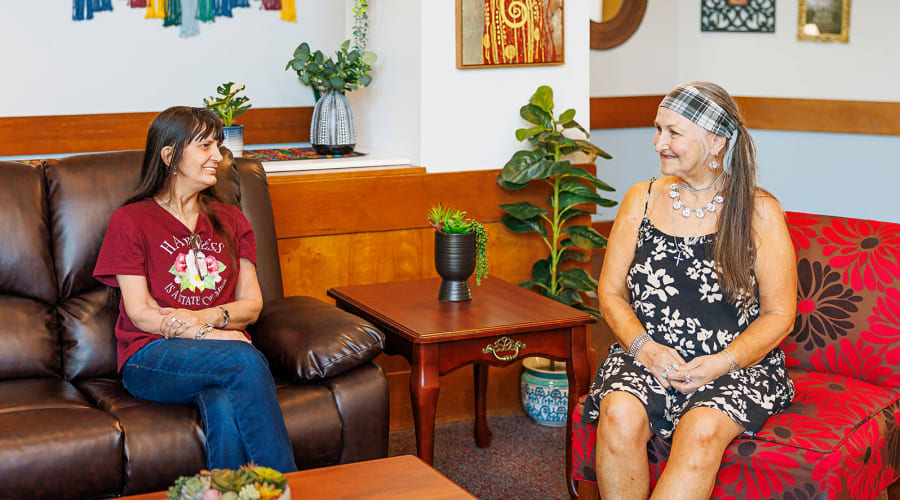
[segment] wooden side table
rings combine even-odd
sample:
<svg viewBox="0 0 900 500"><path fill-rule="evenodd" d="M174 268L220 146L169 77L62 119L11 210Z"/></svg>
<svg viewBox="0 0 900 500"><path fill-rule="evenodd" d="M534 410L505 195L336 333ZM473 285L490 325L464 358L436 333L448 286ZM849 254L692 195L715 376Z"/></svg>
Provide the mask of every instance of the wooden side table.
<svg viewBox="0 0 900 500"><path fill-rule="evenodd" d="M586 341L587 325L596 321L590 315L494 277L488 277L479 287L472 284L473 300L465 302L441 302L437 300L440 278L433 279L338 287L328 290L328 295L336 300L337 306L372 322L386 333L385 353L402 355L411 365L410 391L413 411L418 456L429 465L433 464L435 412L439 389L439 376L468 364L474 364L476 408L475 440L479 447L488 447L492 438L486 419L486 397L489 365L503 366L520 357L539 356L567 362L569 393L565 450L567 483L572 496L578 495L571 477L572 416L578 396L587 392L590 380Z"/></svg>

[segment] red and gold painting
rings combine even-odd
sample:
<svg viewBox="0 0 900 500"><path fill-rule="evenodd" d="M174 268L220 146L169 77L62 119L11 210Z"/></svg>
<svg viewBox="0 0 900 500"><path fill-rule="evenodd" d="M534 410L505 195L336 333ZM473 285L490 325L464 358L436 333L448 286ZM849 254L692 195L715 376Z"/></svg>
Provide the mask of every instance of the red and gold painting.
<svg viewBox="0 0 900 500"><path fill-rule="evenodd" d="M563 34L564 16L563 0L457 0L457 67L461 69L506 66L564 64L564 38Z"/></svg>

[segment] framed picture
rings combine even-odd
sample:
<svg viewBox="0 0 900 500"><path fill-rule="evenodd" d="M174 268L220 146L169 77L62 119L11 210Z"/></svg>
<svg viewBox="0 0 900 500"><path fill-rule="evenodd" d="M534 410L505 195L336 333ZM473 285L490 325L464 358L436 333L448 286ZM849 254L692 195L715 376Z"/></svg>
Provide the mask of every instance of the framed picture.
<svg viewBox="0 0 900 500"><path fill-rule="evenodd" d="M456 0L457 68L463 69L533 65L560 65L564 63L564 0Z"/></svg>
<svg viewBox="0 0 900 500"><path fill-rule="evenodd" d="M775 33L775 0L701 0L701 31L708 32L742 32Z"/></svg>
<svg viewBox="0 0 900 500"><path fill-rule="evenodd" d="M849 25L851 0L799 0L798 40L849 43Z"/></svg>

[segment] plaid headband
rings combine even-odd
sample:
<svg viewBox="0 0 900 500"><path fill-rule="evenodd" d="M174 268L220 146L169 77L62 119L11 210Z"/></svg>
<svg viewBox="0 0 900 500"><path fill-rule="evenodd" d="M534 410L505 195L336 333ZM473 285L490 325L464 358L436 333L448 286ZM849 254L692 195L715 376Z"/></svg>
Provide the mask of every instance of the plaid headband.
<svg viewBox="0 0 900 500"><path fill-rule="evenodd" d="M711 133L727 138L731 138L735 135L737 127L734 119L720 106L700 93L698 89L690 85L678 87L669 93L658 106L667 108L678 113Z"/></svg>

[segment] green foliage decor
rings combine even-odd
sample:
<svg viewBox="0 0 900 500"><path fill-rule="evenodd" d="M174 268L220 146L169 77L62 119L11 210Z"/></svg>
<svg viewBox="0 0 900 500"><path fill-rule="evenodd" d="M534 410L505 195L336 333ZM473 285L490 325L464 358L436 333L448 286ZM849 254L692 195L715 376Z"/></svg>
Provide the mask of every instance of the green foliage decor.
<svg viewBox="0 0 900 500"><path fill-rule="evenodd" d="M335 55L335 59L326 56L320 51L312 52L309 45L305 42L301 43L295 50L292 58L287 64L285 70L293 69L303 84L312 88L317 101L323 92L332 89L342 93L352 91L369 85L373 78L368 74L377 57L374 52L366 51L357 48L351 49L349 38L341 46Z"/></svg>
<svg viewBox="0 0 900 500"><path fill-rule="evenodd" d="M474 232L476 236L476 285L480 286L482 278L487 277L488 265L486 253L487 244L489 240L488 236L482 224L473 219L466 217L466 212L446 207L440 204L431 207L428 214L429 224L437 230L447 234L466 234Z"/></svg>
<svg viewBox="0 0 900 500"><path fill-rule="evenodd" d="M245 96L238 96L245 88L244 84L228 82L217 87L217 92L219 97L212 96L204 98L205 107L212 110L222 120L224 127L229 127L233 125L234 118L246 112L251 106L250 99Z"/></svg>
<svg viewBox="0 0 900 500"><path fill-rule="evenodd" d="M598 284L584 269L574 268L563 271L560 266L566 261L588 262L591 258L585 251L605 247L606 239L591 227L568 224L572 217L594 213L578 207L587 204L594 204L606 207L614 206L617 202L601 197L596 190L611 191L615 190L589 172L573 166L563 158L573 153L582 152L593 162L598 156L608 159L612 157L586 139L572 139L562 133L568 129L577 129L589 138L588 132L574 120L575 109L568 109L555 118L552 88L541 85L520 112L520 116L533 126L516 130L516 138L520 141L527 140L532 148L515 152L498 177L498 183L505 189L518 190L533 182L546 183L552 190L546 209L527 202L499 205L504 212L503 222L506 227L517 233L537 232L549 249L549 257L536 261L532 268L532 279L524 281L518 285L530 289L536 287L545 296L588 312L599 317L600 311L584 304L580 292L595 290Z"/></svg>

